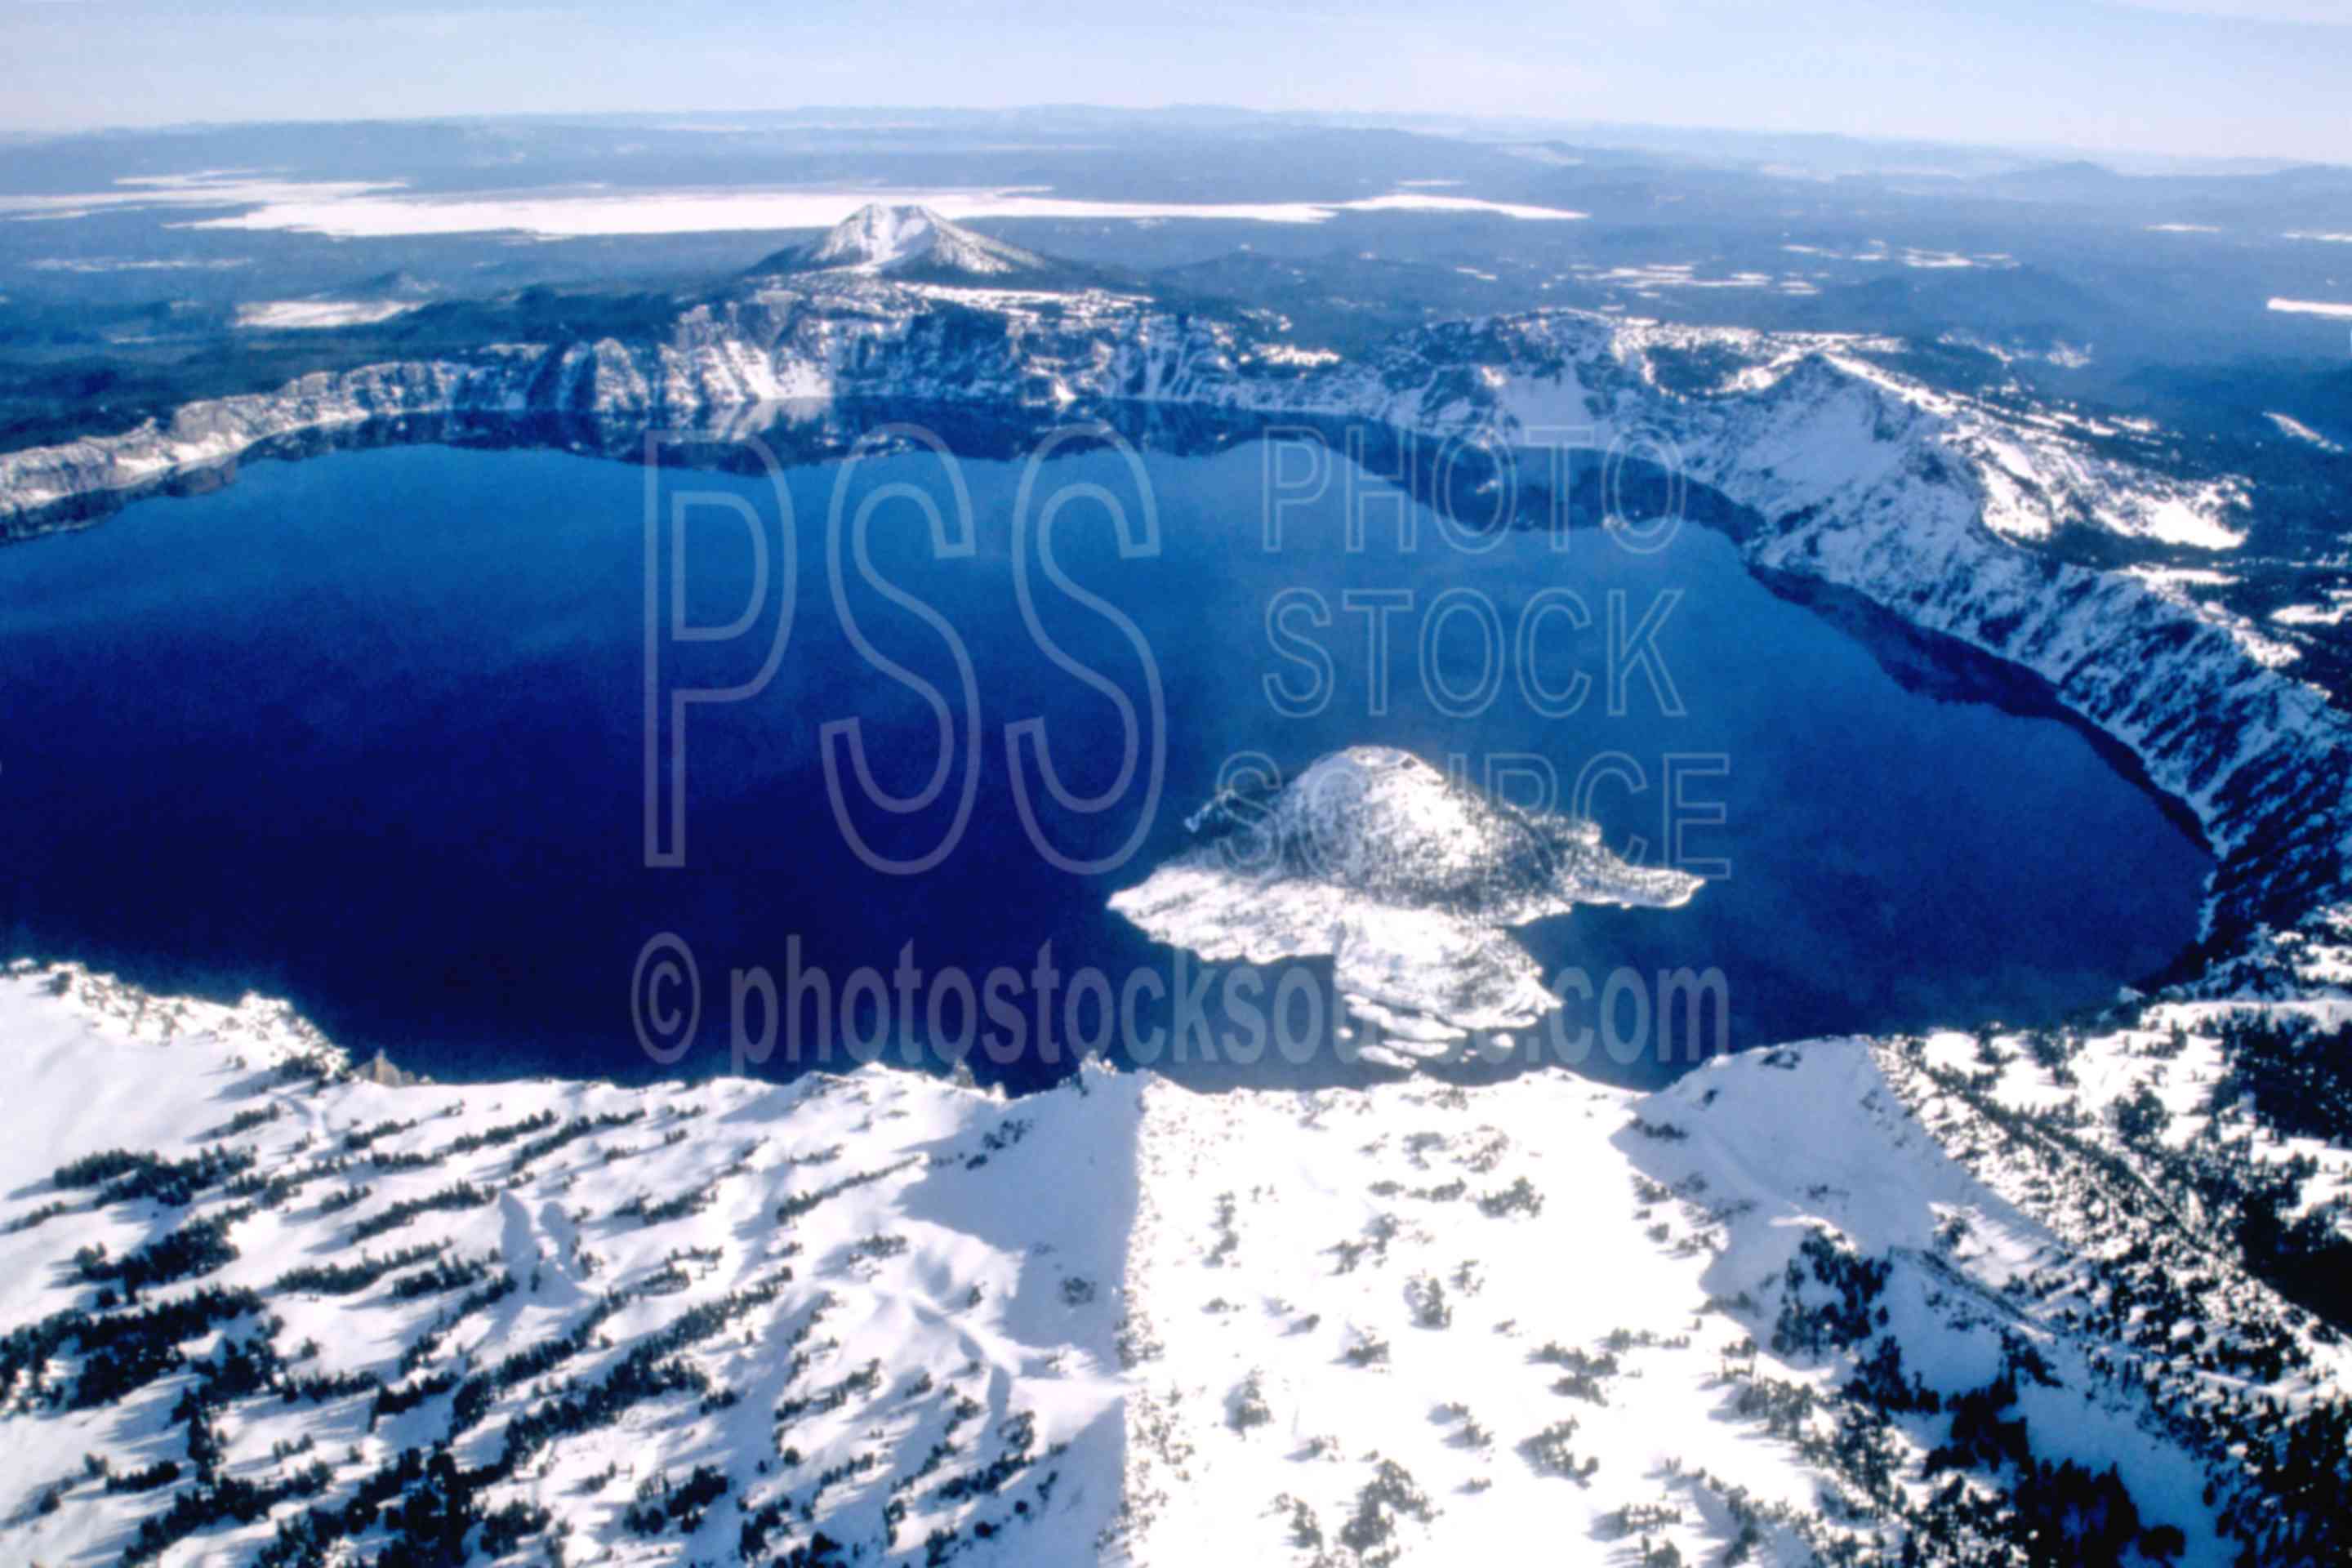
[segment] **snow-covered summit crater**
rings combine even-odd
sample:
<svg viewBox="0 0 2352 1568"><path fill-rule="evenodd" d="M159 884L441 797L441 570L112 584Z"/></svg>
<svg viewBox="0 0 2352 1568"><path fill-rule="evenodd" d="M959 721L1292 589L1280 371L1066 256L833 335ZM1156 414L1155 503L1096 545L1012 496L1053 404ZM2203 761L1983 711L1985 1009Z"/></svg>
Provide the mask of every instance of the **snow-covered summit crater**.
<svg viewBox="0 0 2352 1568"><path fill-rule="evenodd" d="M993 278L1049 270L1053 264L1035 253L994 239L944 218L926 205L874 204L862 207L814 243L781 253L766 266L772 270L845 270L897 276L953 275Z"/></svg>
<svg viewBox="0 0 2352 1568"><path fill-rule="evenodd" d="M1329 954L1349 1007L1402 1038L1412 1054L1438 1054L1470 1032L1526 1026L1555 1006L1533 957L1503 930L1591 904L1669 908L1686 902L1702 882L1687 873L1626 863L1602 847L1596 824L1514 807L1399 749L1358 745L1324 757L1276 791L1227 791L1192 820L1207 839L1109 901L1149 935L1211 959L1264 963Z"/></svg>

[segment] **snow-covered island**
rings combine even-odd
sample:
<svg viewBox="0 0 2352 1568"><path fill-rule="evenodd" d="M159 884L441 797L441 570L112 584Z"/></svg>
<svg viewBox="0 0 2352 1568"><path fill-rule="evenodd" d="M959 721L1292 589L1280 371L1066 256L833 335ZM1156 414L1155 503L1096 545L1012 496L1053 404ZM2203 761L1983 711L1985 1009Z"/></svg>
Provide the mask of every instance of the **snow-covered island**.
<svg viewBox="0 0 2352 1568"><path fill-rule="evenodd" d="M1469 1032L1526 1028L1557 1006L1533 957L1503 931L1587 904L1672 907L1688 901L1702 879L1681 871L1629 865L1601 847L1598 825L1515 809L1405 752L1361 745L1318 760L1265 802L1215 802L1217 815L1244 820L1112 898L1110 904L1156 940L1189 949L1205 959L1270 964L1286 959L1329 955L1348 1009L1379 1026L1384 1040L1363 1047L1370 1059L1394 1063L1443 1056Z"/></svg>

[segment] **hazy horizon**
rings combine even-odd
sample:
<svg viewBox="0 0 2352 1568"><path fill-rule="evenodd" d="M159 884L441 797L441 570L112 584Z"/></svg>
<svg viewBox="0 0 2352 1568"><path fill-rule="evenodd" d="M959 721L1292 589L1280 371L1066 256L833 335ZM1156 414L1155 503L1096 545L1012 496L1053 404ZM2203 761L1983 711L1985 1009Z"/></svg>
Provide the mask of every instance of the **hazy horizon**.
<svg viewBox="0 0 2352 1568"><path fill-rule="evenodd" d="M1427 16L1384 0L1341 12L1318 4L1183 6L1140 20L1062 17L1022 1L992 7L928 0L885 21L832 3L747 28L740 15L696 1L656 15L606 5L495 6L478 11L389 0L329 12L290 5L226 16L167 0L22 0L0 13L0 46L29 67L0 113L0 129L44 135L198 124L585 115L770 113L807 106L988 110L1076 104L1118 110L1227 105L1244 111L1336 113L1393 121L1432 116L1653 127L1665 132L1829 136L2079 153L2344 163L2341 88L2352 53L2352 8L2326 0L2145 0L2137 4L1927 5L1889 29L1885 13L1845 0L1789 13L1709 0L1590 7L1575 16L1510 4Z"/></svg>
<svg viewBox="0 0 2352 1568"><path fill-rule="evenodd" d="M2182 153L2139 146L2098 147L2023 139L1961 138L1690 121L1551 119L1524 115L1450 114L1379 109L1309 110L1191 101L1118 105L1072 100L989 105L942 103L838 103L751 107L600 107L520 111L481 110L406 114L330 114L0 127L0 142L260 128L380 124L411 126L540 122L612 125L645 121L673 130L727 130L730 121L823 127L829 117L840 117L850 128L871 127L884 115L987 117L1055 114L1217 119L1263 118L1267 121L1447 135L1483 132L1499 141L1529 135L1617 151L1689 154L1713 138L1722 141L1724 156L1737 159L1741 142L1791 142L1999 155L2026 161L2095 163L2120 172L2242 173L2300 167L2352 168L2352 150L2335 157L2290 154Z"/></svg>

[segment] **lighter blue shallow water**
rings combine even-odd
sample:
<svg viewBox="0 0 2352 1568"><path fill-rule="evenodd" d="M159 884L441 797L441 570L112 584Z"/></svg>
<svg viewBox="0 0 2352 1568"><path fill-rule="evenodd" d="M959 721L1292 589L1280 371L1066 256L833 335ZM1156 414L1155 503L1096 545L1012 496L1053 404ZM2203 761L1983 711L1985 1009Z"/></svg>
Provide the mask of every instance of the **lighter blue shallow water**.
<svg viewBox="0 0 2352 1568"><path fill-rule="evenodd" d="M90 958L160 985L283 993L341 1040L445 1076L651 1073L631 1018L631 979L649 937L675 932L699 960L706 1012L682 1073L724 1067L730 969L820 964L836 983L861 965L1028 969L1046 942L1063 966L1170 964L1102 903L1188 841L1182 820L1243 752L1294 772L1337 746L1376 742L1561 784L1613 753L1590 805L1620 851L1663 852L1671 756L1716 759L1683 779L1685 854L1729 865L1680 911L1583 911L1523 933L1548 970L1718 966L1728 981L1734 1047L1827 1031L2053 1019L2162 965L2193 933L2205 852L2079 730L2053 716L1906 690L1863 640L1760 585L1722 537L1689 526L1661 553L1636 556L1600 533L1510 535L1486 552L1395 545L1393 511L1376 510L1368 549L1341 548L1341 493L1286 515L1279 550L1264 542L1261 451L1247 445L1212 458L1146 457L1163 548L1122 560L1094 502L1075 501L1055 525L1055 557L1091 608L1029 559L1040 637L1024 622L1014 575L1014 466L964 463L978 531L968 557L936 560L922 515L902 498L873 514L870 572L925 611L879 592L847 554L838 597L824 568L832 464L793 471L793 622L773 676L754 697L688 709L686 865L645 865L646 473L561 453L403 447L255 466L215 494L139 502L96 528L1 550L0 927L9 952ZM821 725L860 720L878 783L907 795L931 775L934 712L888 666L958 692L943 625L961 640L981 701L981 765L968 831L933 870L878 875L846 847L818 763ZM1542 619L1529 658L1541 689L1593 682L1576 713L1538 713L1510 672L1482 713L1449 717L1423 687L1419 631L1435 595L1468 589L1512 632L1537 593L1569 589L1593 622ZM1133 790L1096 818L1046 806L1041 829L1066 858L1099 858L1140 836L1118 869L1076 874L1049 864L1020 826L1005 727L1043 715L1055 765L1080 795L1112 782L1125 733L1108 687L1150 718L1145 659L1108 610L1130 620L1165 698L1165 787L1149 816ZM704 626L734 616L755 573L746 529L706 506L688 529L688 611ZM1331 624L1290 611L1328 658L1328 701L1310 716L1280 711L1266 689L1309 690L1310 665L1276 651L1266 620L1286 592L1320 595ZM734 685L756 674L776 620L774 591L742 637L668 649L672 682ZM1611 713L1606 621L1612 594L1633 624L1672 593L1652 643L1682 711L1639 669ZM939 801L902 816L852 807L878 853L913 858L941 839L963 776L953 770ZM1385 711L1354 592L1414 595L1394 616ZM1433 648L1456 692L1477 686L1480 646L1468 613L1450 616ZM894 480L951 500L930 458L866 464L846 508ZM1099 483L1139 511L1131 474L1098 455L1049 465L1047 488ZM676 485L776 508L766 480L697 472ZM1034 1083L1062 1069L1032 1057L987 1075Z"/></svg>

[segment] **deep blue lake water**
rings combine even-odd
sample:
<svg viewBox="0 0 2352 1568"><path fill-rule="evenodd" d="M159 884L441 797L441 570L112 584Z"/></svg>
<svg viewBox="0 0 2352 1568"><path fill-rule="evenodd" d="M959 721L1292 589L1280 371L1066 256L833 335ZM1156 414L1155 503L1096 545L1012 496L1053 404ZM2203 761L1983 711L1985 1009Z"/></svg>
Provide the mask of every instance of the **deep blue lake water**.
<svg viewBox="0 0 2352 1568"><path fill-rule="evenodd" d="M9 953L82 957L162 986L284 994L342 1043L446 1078L655 1073L632 1023L632 984L649 938L676 932L698 961L701 1032L673 1072L726 1068L730 969L823 966L835 992L859 965L1022 972L1048 941L1062 969L1171 964L1103 903L1189 841L1182 819L1212 793L1229 757L1257 752L1288 773L1350 743L1399 744L1528 796L1545 771L1585 801L1620 852L1664 853L1679 790L1683 855L1729 865L1680 910L1581 910L1520 933L1546 967L1722 970L1735 1047L1835 1030L2053 1019L2163 965L2193 934L2205 852L2160 805L2021 681L2004 702L1949 700L1892 677L1882 647L1757 582L1722 536L1688 525L1662 552L1636 555L1600 531L1510 534L1482 553L1452 549L1424 520L1416 551L1397 547L1398 507L1372 506L1366 549L1343 548L1344 491L1285 513L1280 548L1265 548L1262 449L1248 443L1212 458L1145 457L1162 549L1122 559L1090 483L1139 509L1132 473L1107 453L1047 464L1040 493L1076 495L1053 523L1054 567L1028 542L1034 633L1015 584L1015 465L963 463L976 527L969 555L935 559L929 522L904 493L877 502L865 567L845 544L838 595L825 565L835 464L791 470L791 540L771 540L763 602L749 529L707 501L688 512L683 593L689 626L750 621L733 638L662 645L664 689L751 682L774 641L786 554L795 561L792 625L772 678L751 697L686 707L685 865L646 866L646 471L554 452L400 447L255 466L217 493L138 502L94 529L0 549L0 934ZM980 708L980 764L967 830L932 869L903 877L871 870L845 840L819 760L824 724L858 720L877 785L906 796L932 779L939 719L911 679L942 693L960 748L934 801L899 816L870 807L847 778L850 819L876 854L912 860L943 840L971 755L958 668L942 627L961 640ZM1065 859L1099 859L1140 838L1118 868L1072 872L1050 863L1024 829L1007 759L1006 726L1041 715L1059 782L1078 796L1108 789L1124 754L1121 699L1138 714L1141 772L1093 817L1041 797L1038 831ZM953 501L934 458L863 464L843 515L893 484ZM719 491L775 512L767 479L697 471L666 478L658 500ZM1149 816L1150 689L1144 647L1164 696L1164 790ZM1484 669L1481 605L1504 634L1498 690L1475 714ZM1050 1078L1032 1049L1009 1068L972 1056L982 1077ZM1621 604L1622 710L1612 712L1611 603ZM1440 690L1423 681L1423 627L1451 589L1433 643ZM919 991L890 1036L929 1029ZM657 588L664 615L673 584L665 524ZM1385 701L1369 628L1390 637ZM869 994L851 1005L856 1028L881 1030Z"/></svg>

